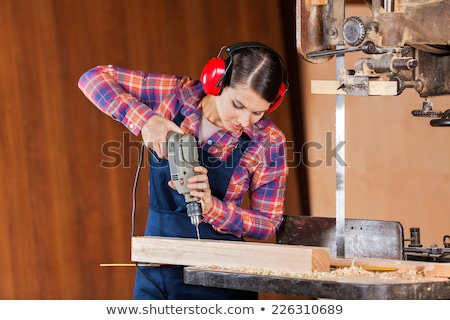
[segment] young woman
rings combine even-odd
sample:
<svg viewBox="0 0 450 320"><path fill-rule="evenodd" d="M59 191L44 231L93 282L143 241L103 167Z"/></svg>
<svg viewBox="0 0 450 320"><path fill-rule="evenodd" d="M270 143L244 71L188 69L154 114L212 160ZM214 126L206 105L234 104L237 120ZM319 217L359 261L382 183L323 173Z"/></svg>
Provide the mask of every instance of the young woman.
<svg viewBox="0 0 450 320"><path fill-rule="evenodd" d="M242 42L221 49L217 57L212 58L205 66L198 81L186 76L168 75L129 70L113 66L99 66L85 72L79 80L79 87L91 102L102 111L121 123L135 135L141 134L144 144L152 150L149 188L150 204L145 235L196 238L197 234L187 215L184 197L174 190L164 148L169 131L193 134L198 141L200 165L194 169L200 174L189 179L188 186L192 195L199 198L202 208L202 221L199 226L201 238L240 241L245 238L266 239L274 235L282 221L287 170L285 136L273 122L264 116L279 106L288 88L287 74L282 60L278 53L266 45L255 42ZM173 266L158 267L138 267L134 293L134 299L256 299L258 293L218 288L210 288L183 284L183 267ZM250 201L249 209L241 206L246 193ZM226 60L220 57L224 49L227 55Z"/></svg>

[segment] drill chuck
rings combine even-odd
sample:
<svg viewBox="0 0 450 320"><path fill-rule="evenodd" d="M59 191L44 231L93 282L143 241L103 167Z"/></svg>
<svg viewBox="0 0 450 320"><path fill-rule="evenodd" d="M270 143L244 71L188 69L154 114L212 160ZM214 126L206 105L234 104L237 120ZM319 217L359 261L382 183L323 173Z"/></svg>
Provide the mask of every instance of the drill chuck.
<svg viewBox="0 0 450 320"><path fill-rule="evenodd" d="M192 202L186 204L187 212L188 217L190 218L191 222L192 225L197 226L200 224L202 215L202 211L201 204L198 202Z"/></svg>

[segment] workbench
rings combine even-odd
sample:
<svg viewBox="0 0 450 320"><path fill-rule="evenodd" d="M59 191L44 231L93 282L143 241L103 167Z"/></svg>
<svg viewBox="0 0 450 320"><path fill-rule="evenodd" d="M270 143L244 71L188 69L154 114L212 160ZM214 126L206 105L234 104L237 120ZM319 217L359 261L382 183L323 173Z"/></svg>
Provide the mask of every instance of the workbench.
<svg viewBox="0 0 450 320"><path fill-rule="evenodd" d="M348 279L344 281L339 279L334 281L315 279L308 279L261 275L257 275L215 270L210 270L191 267L184 268L184 279L187 284L261 292L290 295L295 296L313 298L324 298L342 300L403 300L422 299L427 300L450 299L450 281L435 281L415 283L411 283L399 281L374 281L371 279Z"/></svg>
<svg viewBox="0 0 450 320"><path fill-rule="evenodd" d="M248 241L234 241L146 236L131 237L132 261L139 263L148 263L154 266L172 265L184 266L184 283L193 285L289 295L310 298L321 298L346 300L363 299L367 300L380 299L450 299L450 263L438 263L426 261L408 261L400 259L403 255L403 228L399 222L367 220L346 219L345 256L339 257L335 254L336 238L336 223L334 218L317 217L285 216L282 224L277 233L276 243L264 243Z"/></svg>
<svg viewBox="0 0 450 320"><path fill-rule="evenodd" d="M318 279L251 274L229 271L207 269L195 267L185 267L184 272L184 279L187 284L270 293L312 298L323 298L345 300L362 299L360 300L391 299L407 300L412 299L450 299L450 280L444 277L431 281L423 280L415 282L398 279L392 279L384 280L368 278L346 278ZM401 260L403 248L403 230L401 224L397 222L368 220L346 219L346 252L347 258L359 257L382 258ZM335 219L319 217L286 216L277 234L276 243L288 245L293 244L330 247L333 256L336 252L332 244L335 244Z"/></svg>

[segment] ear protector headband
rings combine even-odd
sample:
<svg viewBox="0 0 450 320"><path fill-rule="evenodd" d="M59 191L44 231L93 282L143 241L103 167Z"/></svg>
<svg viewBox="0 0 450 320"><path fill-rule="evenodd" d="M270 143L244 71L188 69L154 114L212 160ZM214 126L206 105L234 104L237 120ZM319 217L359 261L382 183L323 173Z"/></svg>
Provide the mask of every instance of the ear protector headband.
<svg viewBox="0 0 450 320"><path fill-rule="evenodd" d="M275 50L268 46L258 42L240 42L228 47L222 47L217 56L209 60L203 69L200 78L204 90L206 94L210 94L216 96L220 95L224 87L228 75L227 74L232 65L233 53L238 50L245 48L252 48L256 47L260 48L264 48L274 53L278 56L283 68L283 80L276 97L269 107L268 112L275 110L281 103L288 88L287 73L284 67L283 60ZM225 59L219 58L224 48L229 57L229 62L227 63Z"/></svg>

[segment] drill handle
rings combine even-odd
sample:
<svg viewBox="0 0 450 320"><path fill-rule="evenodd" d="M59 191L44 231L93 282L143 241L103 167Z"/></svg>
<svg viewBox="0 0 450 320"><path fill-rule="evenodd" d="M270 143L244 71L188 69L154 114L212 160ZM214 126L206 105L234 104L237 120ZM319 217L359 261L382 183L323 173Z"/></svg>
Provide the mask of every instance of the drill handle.
<svg viewBox="0 0 450 320"><path fill-rule="evenodd" d="M194 167L199 166L198 155L198 149L196 140L193 135L183 135L172 131L168 133L168 159L171 178L179 194L184 194L186 198L186 202L191 202L196 200L188 197L191 190L187 188L187 178L199 174L194 171Z"/></svg>

